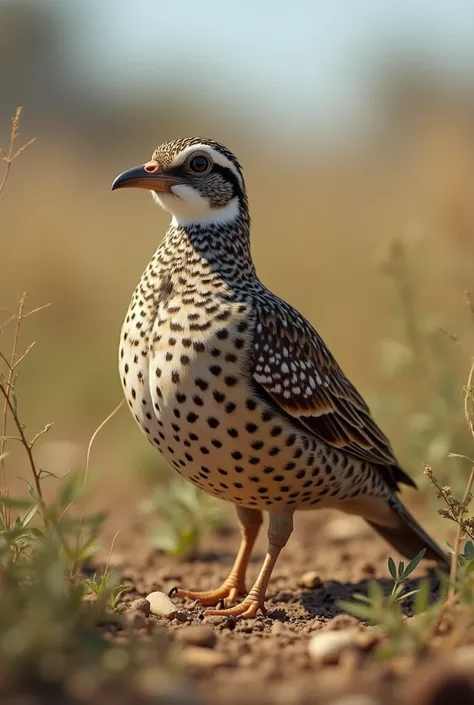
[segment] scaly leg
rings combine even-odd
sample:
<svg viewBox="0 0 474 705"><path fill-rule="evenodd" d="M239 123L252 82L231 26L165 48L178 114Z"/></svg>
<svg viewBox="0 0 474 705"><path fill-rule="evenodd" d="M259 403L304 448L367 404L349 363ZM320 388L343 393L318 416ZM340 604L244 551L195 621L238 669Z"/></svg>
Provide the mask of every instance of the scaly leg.
<svg viewBox="0 0 474 705"><path fill-rule="evenodd" d="M178 589L171 591L179 596L199 599L203 606L217 605L224 599L224 604L235 602L238 596L246 594L245 581L245 575L250 556L262 522L262 511L253 509L237 507L237 513L242 537L240 547L235 561L230 573L222 585L217 589L204 592L197 592Z"/></svg>
<svg viewBox="0 0 474 705"><path fill-rule="evenodd" d="M259 610L266 615L264 603L266 591L271 574L281 550L286 544L293 530L293 511L287 508L281 512L270 512L268 535L269 547L262 568L255 583L247 596L241 603L233 607L226 609L206 610L205 615L210 616L215 615L254 618Z"/></svg>

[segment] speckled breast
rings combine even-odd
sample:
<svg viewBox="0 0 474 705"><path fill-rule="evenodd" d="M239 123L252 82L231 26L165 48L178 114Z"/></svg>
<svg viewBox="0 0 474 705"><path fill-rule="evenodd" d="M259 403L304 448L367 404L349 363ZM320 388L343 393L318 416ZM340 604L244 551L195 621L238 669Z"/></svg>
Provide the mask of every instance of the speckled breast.
<svg viewBox="0 0 474 705"><path fill-rule="evenodd" d="M253 321L246 304L204 299L202 306L183 305L182 297L176 297L159 306L152 320L147 309L133 302L123 326L120 350L120 366L123 388L130 408L142 430L180 474L211 494L244 506L265 508L285 504L306 508L327 503L344 492L337 466L343 469L344 458L335 453L329 464L326 447L295 427L285 416L277 412L255 393L250 367Z"/></svg>

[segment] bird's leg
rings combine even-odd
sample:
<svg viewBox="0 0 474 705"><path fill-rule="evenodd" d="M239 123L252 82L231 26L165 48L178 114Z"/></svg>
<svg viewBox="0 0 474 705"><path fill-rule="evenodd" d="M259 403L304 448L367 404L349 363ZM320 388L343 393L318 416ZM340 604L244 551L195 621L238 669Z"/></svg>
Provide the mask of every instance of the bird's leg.
<svg viewBox="0 0 474 705"><path fill-rule="evenodd" d="M224 600L224 604L235 602L238 596L246 594L245 581L245 575L250 556L262 522L262 511L253 509L237 507L237 512L241 533L241 544L234 564L228 576L219 588L204 592L197 592L178 589L174 594L199 600L203 606L215 605Z"/></svg>
<svg viewBox="0 0 474 705"><path fill-rule="evenodd" d="M262 568L254 585L243 601L236 606L226 609L206 610L205 616L215 615L254 618L259 610L266 615L264 603L266 591L271 574L281 550L286 544L293 530L293 510L286 508L283 512L270 512L268 535L269 547Z"/></svg>

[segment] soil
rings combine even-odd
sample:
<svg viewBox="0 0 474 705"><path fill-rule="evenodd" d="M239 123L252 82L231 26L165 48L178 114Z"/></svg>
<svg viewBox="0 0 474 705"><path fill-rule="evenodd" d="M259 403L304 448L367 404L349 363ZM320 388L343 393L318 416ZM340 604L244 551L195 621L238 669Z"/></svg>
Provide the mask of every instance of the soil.
<svg viewBox="0 0 474 705"><path fill-rule="evenodd" d="M388 590L392 584L387 568L387 556L396 554L361 519L332 512L298 513L294 533L276 566L266 598L267 615L251 620L236 621L226 617L203 617L201 607L188 600L173 598L179 609L178 617L170 621L152 616L145 618L146 630L162 627L181 648L178 654L188 684L203 705L316 705L337 702L346 705L393 705L444 702L443 687L451 701L456 693L462 693L461 703L474 702L474 688L466 669L460 671L446 656L441 636L439 648L424 657L400 657L384 662L375 662L372 655L375 638L372 630L346 614L337 605L337 600L348 600L357 592L366 592L369 581L375 578ZM121 564L123 580L133 587L123 598L126 604L155 590L167 592L175 585L200 590L217 587L227 575L238 547L238 535L235 529L222 530L203 540L196 558L184 561L170 558L152 550L142 533L143 527L137 525L120 546L121 554L114 559ZM358 629L358 647L348 649L322 665L309 656L308 644L311 637L321 630L343 630L349 628ZM266 535L262 530L249 569L249 585L257 573L266 549ZM435 572L425 563L413 573L415 580L429 572L434 597L439 587ZM464 646L469 652L466 657L473 673L474 647ZM188 628L197 625L208 627L201 633ZM474 642L474 634L462 640Z"/></svg>

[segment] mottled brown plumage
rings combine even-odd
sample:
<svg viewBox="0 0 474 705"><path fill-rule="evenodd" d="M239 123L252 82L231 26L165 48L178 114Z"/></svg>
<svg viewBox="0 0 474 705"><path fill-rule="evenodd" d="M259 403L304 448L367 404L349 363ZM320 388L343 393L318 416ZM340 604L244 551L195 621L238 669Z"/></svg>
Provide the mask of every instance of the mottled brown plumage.
<svg viewBox="0 0 474 705"><path fill-rule="evenodd" d="M203 604L215 604L222 599L234 600L243 589L246 564L261 521L261 509L270 512L269 551L257 583L241 604L218 613L252 616L262 607L265 591L276 557L291 533L293 510L329 506L360 515L400 550L411 557L425 546L429 557L444 561L444 554L411 517L396 496L400 483L415 485L400 468L388 440L375 423L364 400L343 373L317 332L295 309L268 290L258 279L250 252L250 219L241 166L229 150L214 141L195 138L166 143L154 152L151 162L118 176L113 187L136 186L149 189L157 202L174 216L169 229L136 288L121 332L120 365L123 388L131 410L144 433L180 474L210 494L236 503L244 537L233 571L222 587L208 593L179 592L202 599Z"/></svg>

